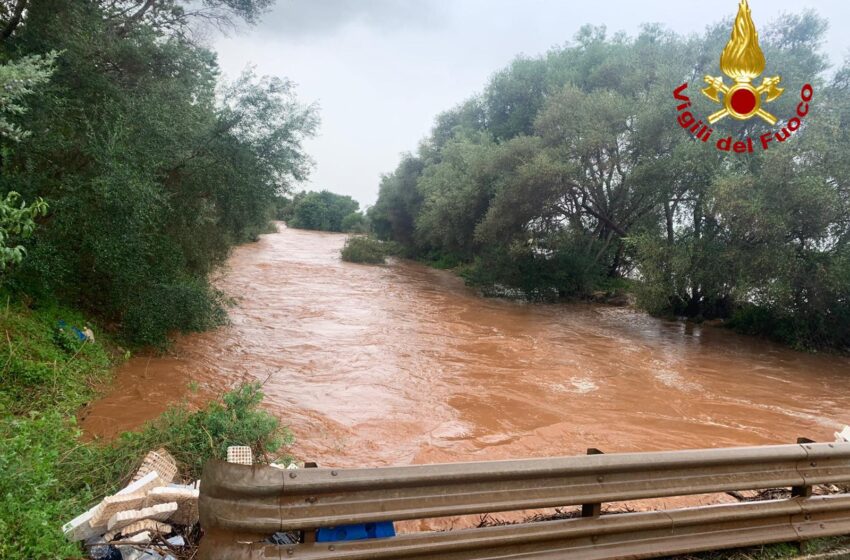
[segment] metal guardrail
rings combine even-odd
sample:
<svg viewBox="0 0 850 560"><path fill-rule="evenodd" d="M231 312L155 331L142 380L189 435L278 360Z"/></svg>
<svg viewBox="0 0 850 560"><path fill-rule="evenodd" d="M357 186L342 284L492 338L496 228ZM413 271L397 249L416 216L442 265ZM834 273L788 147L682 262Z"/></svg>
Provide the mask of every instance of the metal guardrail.
<svg viewBox="0 0 850 560"><path fill-rule="evenodd" d="M210 462L205 468L201 484L200 513L205 535L199 556L202 560L290 558L317 559L415 558L482 559L514 554L516 558L565 557L595 559L642 557L850 534L850 496L809 497L811 485L850 482L850 444L803 444L793 445L605 455L363 469L304 469L293 471ZM331 543L309 543L309 534L318 527L589 504L651 498L793 486L795 499L690 508L667 511L619 514L455 531L411 534L385 539ZM305 530L308 542L288 547L262 543L271 532Z"/></svg>

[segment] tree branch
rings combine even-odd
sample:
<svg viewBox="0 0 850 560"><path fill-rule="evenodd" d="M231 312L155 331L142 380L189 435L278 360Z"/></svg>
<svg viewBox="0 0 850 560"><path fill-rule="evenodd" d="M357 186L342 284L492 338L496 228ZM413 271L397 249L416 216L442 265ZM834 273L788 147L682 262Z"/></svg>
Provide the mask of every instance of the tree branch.
<svg viewBox="0 0 850 560"><path fill-rule="evenodd" d="M13 10L12 15L0 34L0 41L5 41L13 33L20 23L23 11L25 8L28 0L17 0L17 1Z"/></svg>

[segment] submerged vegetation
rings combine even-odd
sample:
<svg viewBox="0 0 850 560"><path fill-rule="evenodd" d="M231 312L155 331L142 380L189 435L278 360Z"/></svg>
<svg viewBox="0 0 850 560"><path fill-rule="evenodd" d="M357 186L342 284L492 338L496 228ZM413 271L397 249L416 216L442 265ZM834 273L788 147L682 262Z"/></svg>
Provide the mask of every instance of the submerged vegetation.
<svg viewBox="0 0 850 560"><path fill-rule="evenodd" d="M383 264L390 253L389 244L371 237L363 236L354 236L347 239L341 251L341 256L342 260L355 263L376 264Z"/></svg>
<svg viewBox="0 0 850 560"><path fill-rule="evenodd" d="M381 181L379 199L368 213L377 236L400 243L410 257L464 265L466 280L487 290L518 291L529 298L584 297L613 280L632 280L641 306L650 312L702 319L723 318L745 332L767 335L796 347L850 350L850 136L850 64L830 73L821 45L827 23L808 11L801 15L786 15L762 31L761 42L771 72L781 72L786 94L770 105L771 111L784 118L795 113L802 85L810 81L816 91L811 113L791 140L751 154L729 154L694 138L678 125L673 89L690 81L694 115L709 115L716 107L696 91L704 75L719 75L718 58L729 36L729 23L710 27L703 35L684 37L650 24L636 36L608 35L604 28L584 27L572 42L538 57L520 57L492 77L482 93L439 116L429 137ZM713 138L755 138L772 129L758 119L742 122L727 119L716 124Z"/></svg>

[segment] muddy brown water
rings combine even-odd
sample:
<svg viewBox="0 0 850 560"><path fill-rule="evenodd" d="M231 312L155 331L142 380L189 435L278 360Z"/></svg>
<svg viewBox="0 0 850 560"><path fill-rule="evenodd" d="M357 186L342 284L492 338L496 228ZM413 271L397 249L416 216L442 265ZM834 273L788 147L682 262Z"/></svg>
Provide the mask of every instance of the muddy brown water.
<svg viewBox="0 0 850 560"><path fill-rule="evenodd" d="M452 274L405 261L374 267L341 262L339 252L346 236L281 228L280 232L236 249L218 283L237 302L230 312L231 324L211 332L180 337L167 356L136 356L120 368L109 394L80 412L82 428L91 437L109 437L137 427L182 399L196 404L245 380L264 381L265 406L291 428L296 437L293 455L326 466L377 466L583 454L589 446L612 452L791 443L799 436L832 441L834 432L850 422L850 360L842 357L801 353L719 328L659 320L628 309L593 305L538 305L479 297Z"/></svg>

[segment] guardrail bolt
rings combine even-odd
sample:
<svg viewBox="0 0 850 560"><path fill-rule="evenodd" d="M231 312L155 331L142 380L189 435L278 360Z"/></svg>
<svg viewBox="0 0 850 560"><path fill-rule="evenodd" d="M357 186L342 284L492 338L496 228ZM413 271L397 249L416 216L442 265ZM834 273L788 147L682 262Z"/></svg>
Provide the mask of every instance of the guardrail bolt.
<svg viewBox="0 0 850 560"><path fill-rule="evenodd" d="M333 551L335 550L335 546L333 545L329 545L328 549L329 551Z"/></svg>
<svg viewBox="0 0 850 560"><path fill-rule="evenodd" d="M813 461L814 462L809 463L811 464L811 467L816 467L817 465L817 463Z"/></svg>
<svg viewBox="0 0 850 560"><path fill-rule="evenodd" d="M306 498L306 500L307 502L313 504L317 502L317 498L313 496Z"/></svg>
<svg viewBox="0 0 850 560"><path fill-rule="evenodd" d="M287 552L288 555L293 555L294 553L294 549L290 548L288 548L286 552Z"/></svg>
<svg viewBox="0 0 850 560"><path fill-rule="evenodd" d="M338 475L338 471L334 470L330 472L332 476L336 476Z"/></svg>
<svg viewBox="0 0 850 560"><path fill-rule="evenodd" d="M595 535L591 537L592 544L593 542L594 544L598 542L599 538L599 537Z"/></svg>
<svg viewBox="0 0 850 560"><path fill-rule="evenodd" d="M821 529L825 529L825 527L826 527L824 523L820 523L819 526Z"/></svg>
<svg viewBox="0 0 850 560"><path fill-rule="evenodd" d="M811 514L807 513L807 515L806 513L804 517L806 521L811 520Z"/></svg>
<svg viewBox="0 0 850 560"><path fill-rule="evenodd" d="M602 483L604 481L604 477L600 475L600 476L597 477L597 481L600 483Z"/></svg>

